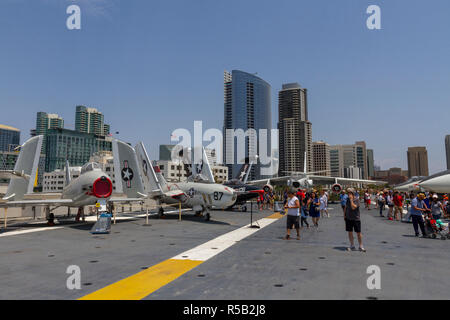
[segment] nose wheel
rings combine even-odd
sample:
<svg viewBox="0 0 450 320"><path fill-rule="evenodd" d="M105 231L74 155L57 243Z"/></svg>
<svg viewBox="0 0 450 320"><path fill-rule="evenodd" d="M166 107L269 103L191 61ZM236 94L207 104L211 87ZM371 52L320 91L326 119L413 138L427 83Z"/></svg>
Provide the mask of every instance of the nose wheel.
<svg viewBox="0 0 450 320"><path fill-rule="evenodd" d="M210 221L210 219L211 217L209 212L206 212L205 217L205 221Z"/></svg>

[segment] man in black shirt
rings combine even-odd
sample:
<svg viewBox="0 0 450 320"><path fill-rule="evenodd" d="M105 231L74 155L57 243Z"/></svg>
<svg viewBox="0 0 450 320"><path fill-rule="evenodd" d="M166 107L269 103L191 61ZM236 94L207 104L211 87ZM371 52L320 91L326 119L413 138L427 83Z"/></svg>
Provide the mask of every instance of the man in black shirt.
<svg viewBox="0 0 450 320"><path fill-rule="evenodd" d="M346 229L347 230L350 243L350 247L346 249L350 251L355 251L356 249L354 245L354 238L353 231L356 232L359 245L359 251L366 252L363 246L362 239L361 228L360 211L359 206L360 208L359 198L355 198L355 190L352 188L348 188L347 192L348 196L345 208L345 212L344 216Z"/></svg>

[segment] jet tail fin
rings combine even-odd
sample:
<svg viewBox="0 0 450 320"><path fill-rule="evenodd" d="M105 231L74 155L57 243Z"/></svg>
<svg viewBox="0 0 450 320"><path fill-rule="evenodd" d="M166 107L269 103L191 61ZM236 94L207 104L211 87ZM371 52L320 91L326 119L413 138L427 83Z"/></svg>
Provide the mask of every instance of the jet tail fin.
<svg viewBox="0 0 450 320"><path fill-rule="evenodd" d="M143 180L143 186L146 194L151 193L157 191L162 191L161 185L159 180L156 174L151 161L149 158L148 154L143 143L139 142L135 148L137 155L140 172L141 176Z"/></svg>
<svg viewBox="0 0 450 320"><path fill-rule="evenodd" d="M70 184L71 180L70 169L69 162L70 161L66 160L65 171L65 184L66 186Z"/></svg>
<svg viewBox="0 0 450 320"><path fill-rule="evenodd" d="M246 157L244 161L244 164L242 165L240 170L235 179L245 183L246 182L252 166L253 162L253 160L251 163L249 157Z"/></svg>
<svg viewBox="0 0 450 320"><path fill-rule="evenodd" d="M202 147L201 154L201 159L202 160L198 161L195 159L195 155L196 155L195 150L196 150L200 151L197 149L194 150L194 160L192 166L191 164L192 172L192 176L195 180L195 178L200 178L200 181L201 180L214 183L215 182L213 173L212 172L210 164L207 157L206 151L204 147Z"/></svg>
<svg viewBox="0 0 450 320"><path fill-rule="evenodd" d="M42 134L31 138L23 144L14 168L13 175L11 179L4 199L17 201L22 200L25 194L32 193L35 183L38 170L39 161L43 139Z"/></svg>
<svg viewBox="0 0 450 320"><path fill-rule="evenodd" d="M116 139L112 141L113 156L114 158L114 164L115 184L116 192L125 194L129 198L140 198L144 196L145 192L139 168L137 155L135 149L126 143Z"/></svg>

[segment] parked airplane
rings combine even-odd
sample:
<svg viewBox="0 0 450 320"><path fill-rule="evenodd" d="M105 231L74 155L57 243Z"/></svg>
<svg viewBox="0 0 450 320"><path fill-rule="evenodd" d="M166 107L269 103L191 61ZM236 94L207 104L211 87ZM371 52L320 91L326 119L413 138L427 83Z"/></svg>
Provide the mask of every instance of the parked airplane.
<svg viewBox="0 0 450 320"><path fill-rule="evenodd" d="M426 189L426 190L438 193L450 193L450 170L446 170L430 176L426 177L418 183L420 187Z"/></svg>
<svg viewBox="0 0 450 320"><path fill-rule="evenodd" d="M248 183L254 185L263 185L263 189L267 192L273 190L273 184L284 184L296 188L309 189L313 187L313 185L321 185L325 184L332 185L332 191L337 193L342 190L342 184L367 184L382 185L388 183L384 181L369 180L346 178L314 175L325 171L307 172L306 167L306 155L305 153L304 172L291 172L290 176L277 177L265 179L248 181Z"/></svg>
<svg viewBox="0 0 450 320"><path fill-rule="evenodd" d="M50 224L54 218L49 207L75 207L79 208L78 215L84 216L84 206L100 203L102 207L106 209L106 202L121 202L142 201L145 197L143 186L140 178L133 179L134 171L138 172L139 168L133 148L126 144L116 140L112 141L116 182L116 193L122 193L127 197L123 198L111 197L113 190L113 185L109 176L101 170L99 164L91 162L84 165L81 169L80 176L71 181L68 161L66 161L66 184L63 188L60 199L30 199L36 182L39 159L43 135L32 138L25 142L21 149L20 153L13 171L8 173L11 179L6 194L2 199L6 201L0 204L4 207L45 206Z"/></svg>
<svg viewBox="0 0 450 320"><path fill-rule="evenodd" d="M254 161L250 161L248 157L247 157L244 164L242 166L240 171L235 178L224 183L224 185L228 186L234 189L237 194L237 199L233 207L238 205L243 212L247 211L246 202L254 199L261 196L265 191L259 186L249 185L247 182L249 174L253 165Z"/></svg>
<svg viewBox="0 0 450 320"><path fill-rule="evenodd" d="M421 189L419 185L421 181L422 181L427 177L421 176L416 176L409 179L405 182L394 186L393 189L402 192L421 191Z"/></svg>
<svg viewBox="0 0 450 320"><path fill-rule="evenodd" d="M262 194L264 194L264 190L260 187L247 184L247 180L254 161L250 161L248 157L247 157L238 174L234 179L224 182L223 185L232 188L237 195L236 202L231 206L226 209L231 209L238 205L243 212L247 211L246 202L256 198ZM188 168L193 168L192 175L194 181L200 182L215 183L210 165L204 149L202 147L202 159L196 164L192 165L188 164ZM190 148L186 148L182 150L182 160L191 164L192 152Z"/></svg>
<svg viewBox="0 0 450 320"><path fill-rule="evenodd" d="M176 205L181 203L182 207L192 208L198 214L206 213L205 218L206 221L210 220L210 210L214 208L226 208L234 204L237 196L233 189L213 182L194 182L190 181L173 183L168 183L163 176L158 166L153 167L142 141L136 147L140 170L143 179L145 192L149 194L149 197L156 200L159 206L164 203L171 205ZM164 216L164 209L160 206L159 211L160 216ZM202 157L206 157L205 153Z"/></svg>

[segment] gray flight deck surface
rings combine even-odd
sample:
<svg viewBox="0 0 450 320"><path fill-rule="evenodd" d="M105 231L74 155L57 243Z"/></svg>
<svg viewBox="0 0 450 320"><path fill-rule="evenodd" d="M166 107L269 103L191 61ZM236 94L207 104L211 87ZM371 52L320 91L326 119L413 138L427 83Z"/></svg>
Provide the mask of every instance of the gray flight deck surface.
<svg viewBox="0 0 450 320"><path fill-rule="evenodd" d="M322 218L319 223L319 230L303 228L301 241L293 239L287 241L282 239L285 232L286 218L282 218L237 243L149 295L145 299L233 299L366 299L370 298L387 299L450 299L450 261L449 256L450 240L414 238L412 224L389 221L379 217L378 210L362 210L362 226L366 253L345 251L348 244L341 210L338 205L330 205L330 218ZM0 237L0 299L77 299L170 258L249 223L250 213L219 211L212 211L212 221L206 222L190 213L183 213L183 221L179 222L176 213L165 219L150 219L151 226L143 226L145 219L124 220L113 225L111 234L93 235L88 233L93 223L80 224L64 223L61 229ZM67 290L66 285L66 268L74 264L81 268L82 290ZM381 290L369 290L365 284L369 275L365 272L370 264L381 267ZM256 221L273 213L268 211L257 212L253 216ZM19 229L33 228L45 226L33 224Z"/></svg>

